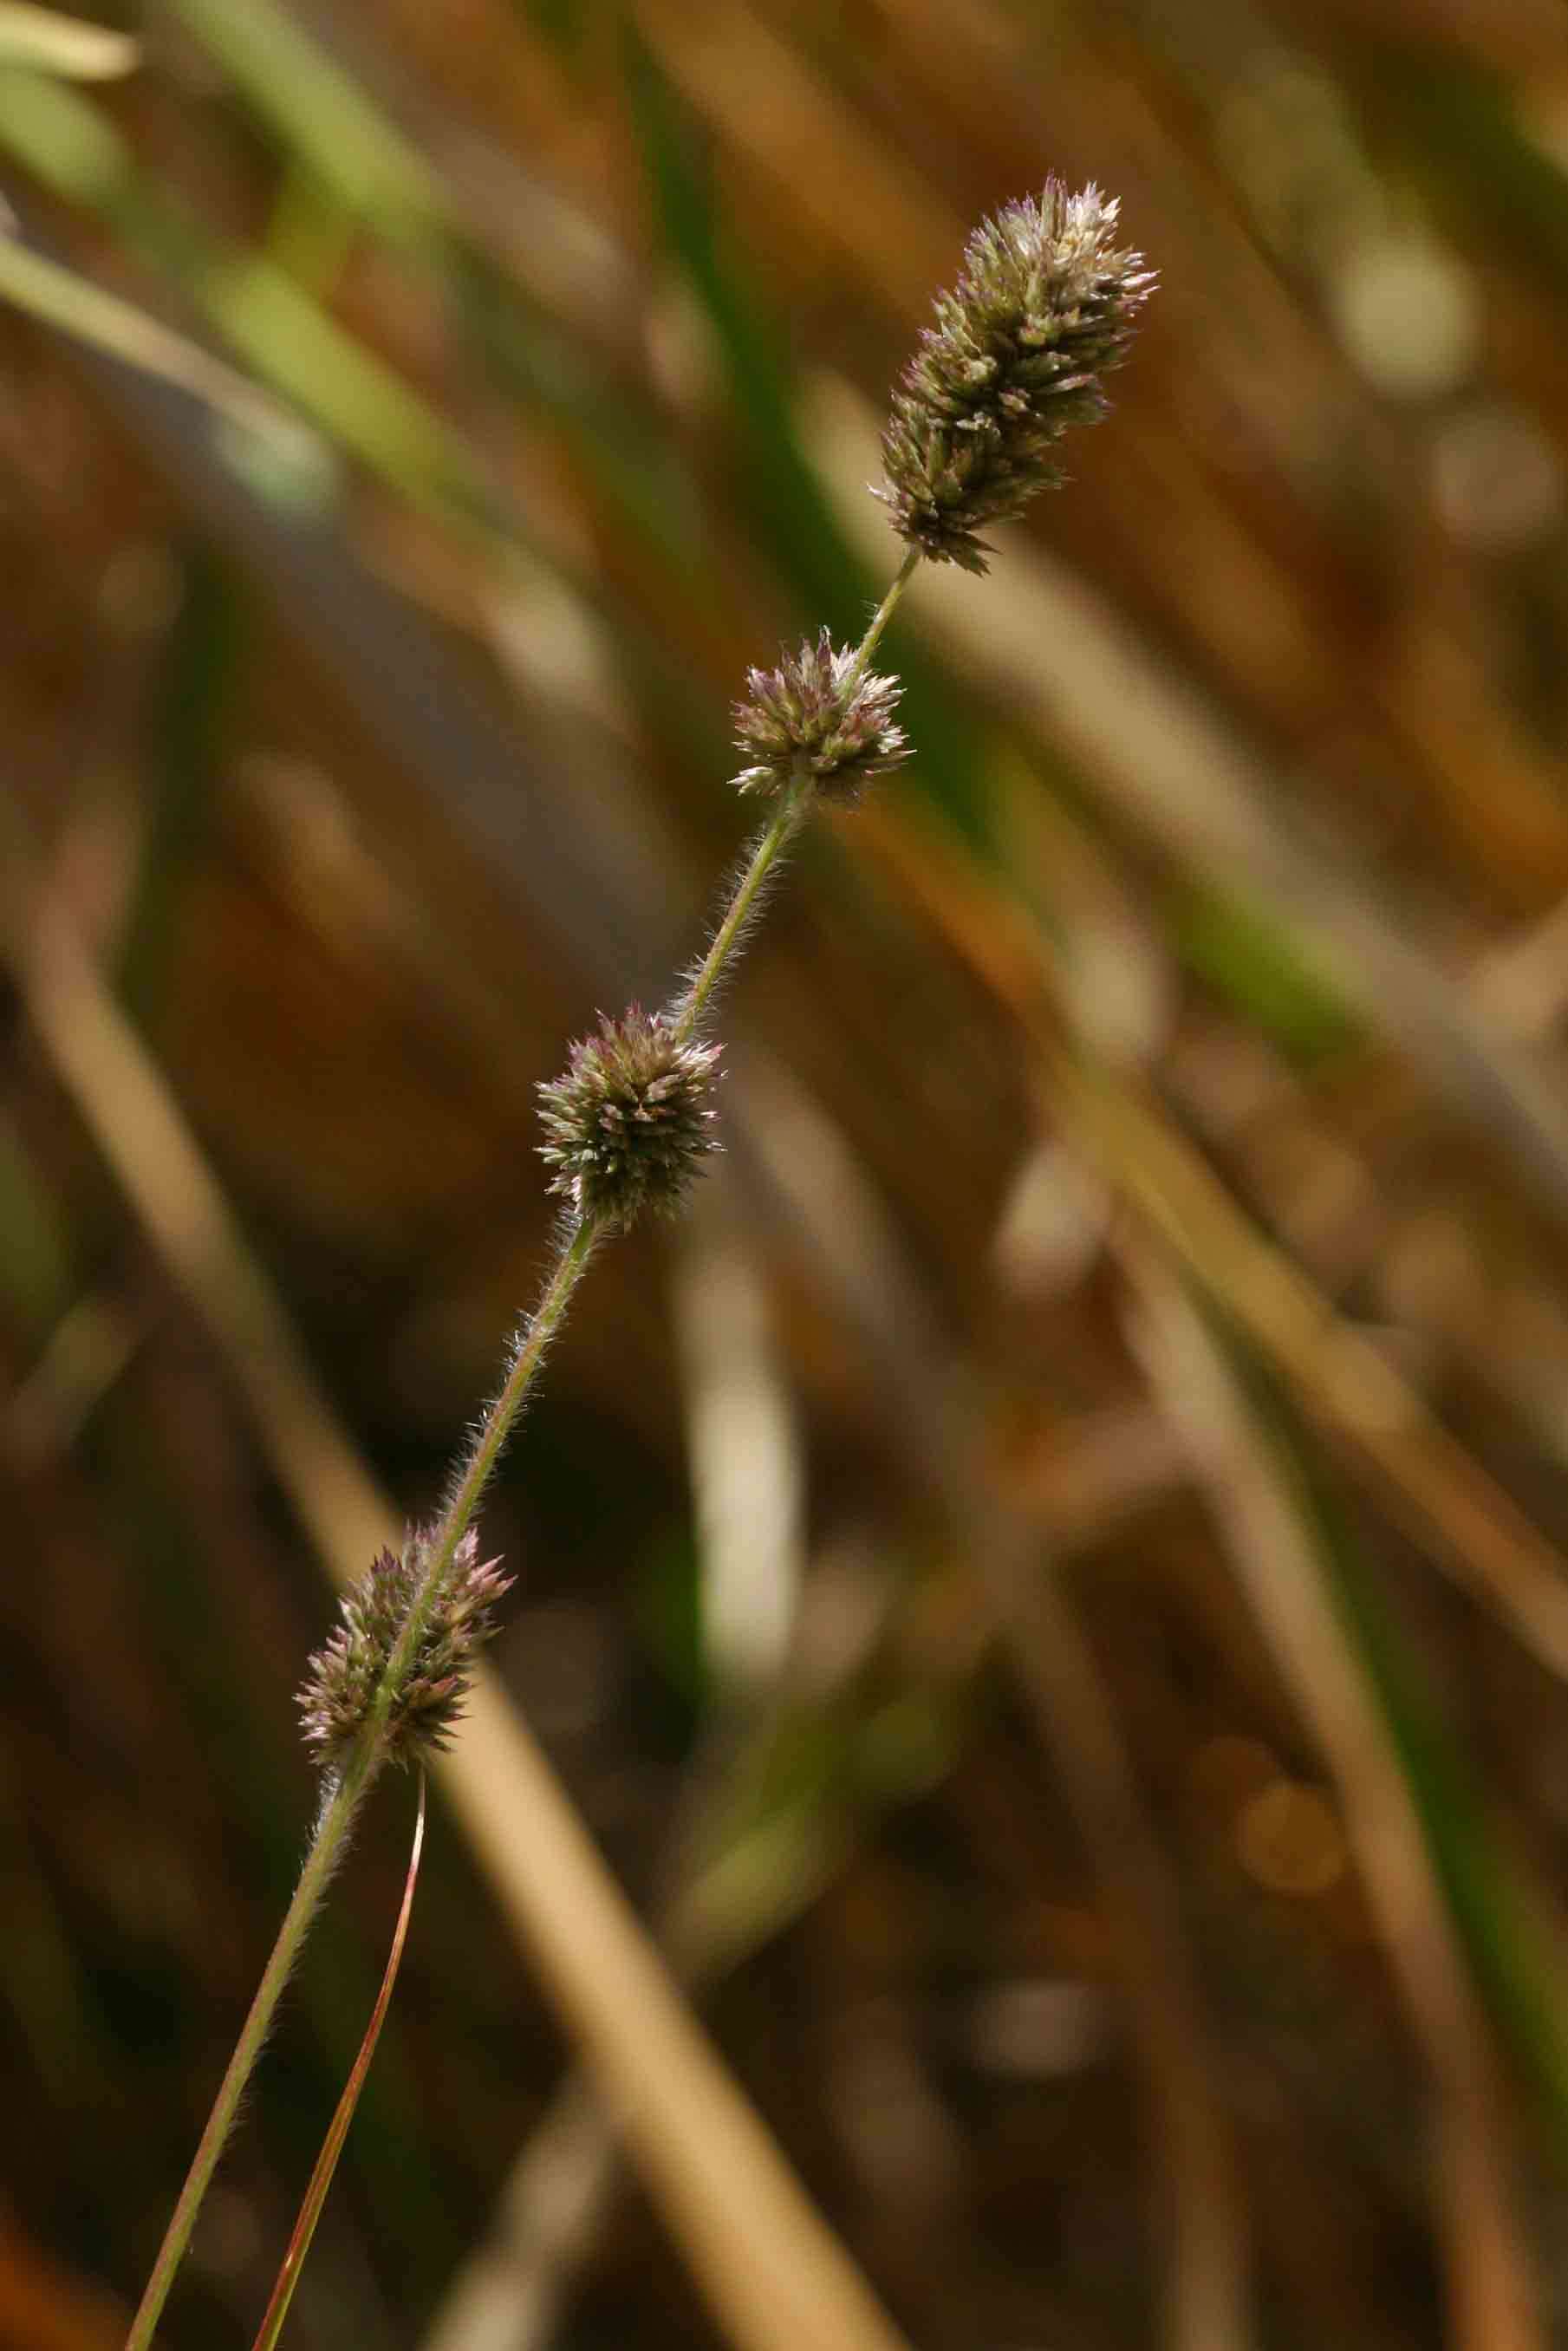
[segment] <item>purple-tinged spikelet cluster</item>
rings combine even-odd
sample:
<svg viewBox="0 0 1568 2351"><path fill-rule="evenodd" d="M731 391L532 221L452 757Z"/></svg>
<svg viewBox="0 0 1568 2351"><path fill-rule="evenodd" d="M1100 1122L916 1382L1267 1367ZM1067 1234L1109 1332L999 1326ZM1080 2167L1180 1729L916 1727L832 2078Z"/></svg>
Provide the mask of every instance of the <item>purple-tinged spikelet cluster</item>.
<svg viewBox="0 0 1568 2351"><path fill-rule="evenodd" d="M319 1762L329 1766L340 1758L362 1729L422 1582L428 1558L423 1539L412 1535L402 1558L383 1550L361 1581L346 1593L340 1604L340 1623L310 1661L306 1682L298 1695L305 1740ZM393 1696L385 1731L388 1759L401 1762L422 1761L444 1748L457 1725L471 1682L470 1665L494 1630L490 1608L512 1583L497 1560L478 1561L476 1532L471 1529L457 1545L401 1689Z"/></svg>
<svg viewBox="0 0 1568 2351"><path fill-rule="evenodd" d="M1037 492L1064 478L1046 453L1071 426L1097 420L1108 406L1098 379L1121 361L1155 278L1139 254L1113 245L1119 206L1091 185L1072 195L1052 177L1040 197L1008 205L970 236L958 286L937 298L935 319L903 378L882 443L886 487L879 491L901 536L927 558L983 574L988 549L977 534L983 528L1018 517Z"/></svg>
<svg viewBox="0 0 1568 2351"><path fill-rule="evenodd" d="M892 717L902 690L896 680L867 671L857 675L853 650L835 650L826 628L815 643L809 640L769 674L755 667L747 672L747 698L733 706L737 748L753 762L736 779L740 792L777 794L806 778L832 798L852 798L862 784L899 766L909 755L908 743Z"/></svg>
<svg viewBox="0 0 1568 2351"><path fill-rule="evenodd" d="M709 1103L720 1048L680 1038L670 1018L632 1006L618 1020L601 1017L599 1032L573 1045L566 1071L539 1088L546 1140L539 1152L555 1172L549 1189L569 1198L579 1218L624 1230L646 1207L665 1214L676 1208L702 1157L718 1147L712 1132L715 1113Z"/></svg>

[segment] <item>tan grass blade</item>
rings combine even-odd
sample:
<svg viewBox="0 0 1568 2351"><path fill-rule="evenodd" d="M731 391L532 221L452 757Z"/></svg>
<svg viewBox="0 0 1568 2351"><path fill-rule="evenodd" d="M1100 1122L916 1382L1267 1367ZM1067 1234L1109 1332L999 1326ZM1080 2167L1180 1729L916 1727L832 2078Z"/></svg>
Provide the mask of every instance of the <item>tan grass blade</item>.
<svg viewBox="0 0 1568 2351"><path fill-rule="evenodd" d="M133 70L140 60L140 44L128 34L30 4L32 0L0 0L0 69L20 68L74 79L93 80L117 78Z"/></svg>
<svg viewBox="0 0 1568 2351"><path fill-rule="evenodd" d="M1130 1333L1152 1385L1184 1442L1242 1589L1303 1719L1314 1732L1334 1779L1368 1900L1437 2095L1443 2241L1454 2343L1464 2351L1543 2351L1545 2336L1511 2199L1496 2066L1404 1774L1375 1701L1333 1611L1313 1541L1220 1350L1160 1252L1124 1236L1118 1249L1138 1303Z"/></svg>
<svg viewBox="0 0 1568 2351"><path fill-rule="evenodd" d="M1146 1216L1210 1294L1285 1374L1312 1415L1350 1447L1439 1567L1486 1603L1530 1652L1556 1675L1568 1679L1568 1568L1524 1513L1438 1421L1387 1357L1333 1310L1295 1264L1258 1229L1193 1146L1177 1133L1146 1092L1102 1067L1091 1069L1064 1041L1046 942L1032 921L989 885L951 838L870 807L860 818L856 837L1017 1019L1037 1054L1045 1116Z"/></svg>
<svg viewBox="0 0 1568 2351"><path fill-rule="evenodd" d="M463 1820L513 1928L591 2064L605 2098L623 2117L628 2142L721 2324L742 2351L901 2351L902 2340L690 2014L529 1732L492 1672L478 1673L465 1735L441 1766L444 1790ZM276 1298L247 1254L227 1205L158 1070L101 981L63 908L26 887L31 862L18 813L3 804L6 823L6 945L37 1031L59 1077L156 1248L209 1328L254 1416L275 1472L339 1584L353 1580L397 1521L350 1447Z"/></svg>
<svg viewBox="0 0 1568 2351"><path fill-rule="evenodd" d="M167 327L136 305L109 292L8 235L0 234L0 297L48 325L201 401L231 423L302 456L313 444L313 437L282 405L190 339Z"/></svg>
<svg viewBox="0 0 1568 2351"><path fill-rule="evenodd" d="M1213 2085L1203 2012L1176 1895L1097 1661L1063 1582L1043 1557L1039 1529L999 1498L973 1398L945 1360L891 1229L842 1140L786 1072L751 1053L735 1057L729 1108L733 1155L751 1161L772 1207L809 1238L808 1262L841 1319L856 1332L876 1371L891 1434L904 1452L912 1479L939 1493L963 1539L994 1632L1003 1641L1022 1696L1089 1850L1123 1967L1123 1991L1158 2121L1162 2212L1173 2243L1165 2292L1165 2323L1175 2351L1244 2351L1251 2339L1248 2305L1249 2234L1245 2200Z"/></svg>

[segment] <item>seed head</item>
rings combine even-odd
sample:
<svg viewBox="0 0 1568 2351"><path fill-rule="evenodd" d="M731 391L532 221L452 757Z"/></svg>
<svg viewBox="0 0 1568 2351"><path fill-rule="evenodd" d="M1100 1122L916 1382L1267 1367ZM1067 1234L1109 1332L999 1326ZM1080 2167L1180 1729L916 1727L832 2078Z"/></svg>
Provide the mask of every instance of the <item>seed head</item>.
<svg viewBox="0 0 1568 2351"><path fill-rule="evenodd" d="M313 1657L298 1699L306 1742L318 1761L328 1765L338 1760L362 1729L429 1563L427 1539L413 1534L401 1559L385 1549L340 1604L339 1625ZM476 1533L471 1529L460 1541L432 1604L402 1687L393 1696L386 1725L387 1753L396 1762L421 1761L445 1747L459 1719L471 1680L468 1666L494 1629L489 1608L511 1585L497 1561L478 1562Z"/></svg>
<svg viewBox="0 0 1568 2351"><path fill-rule="evenodd" d="M771 674L754 668L747 673L748 698L733 706L737 748L755 762L736 779L740 792L777 794L807 776L831 797L852 799L862 784L900 765L909 755L909 745L892 716L903 688L895 680L870 672L854 675L855 653L835 650L825 628L817 642L805 641L796 655L786 655Z"/></svg>
<svg viewBox="0 0 1568 2351"><path fill-rule="evenodd" d="M886 487L879 491L901 536L933 561L951 561L983 575L988 549L977 533L987 525L1017 517L1037 492L1064 478L1045 453L1072 425L1097 420L1108 407L1098 379L1123 360L1142 306L1155 281L1138 253L1112 245L1119 209L1092 184L1075 195L1051 177L1040 197L1008 205L970 236L958 286L937 298L935 319L904 372L882 443Z"/></svg>
<svg viewBox="0 0 1568 2351"><path fill-rule="evenodd" d="M618 1020L601 1016L599 1032L573 1045L568 1067L559 1077L539 1087L546 1139L540 1154L556 1171L549 1188L570 1199L578 1216L625 1230L645 1207L664 1214L675 1209L702 1157L718 1147L711 1131L716 1114L708 1103L720 1048L678 1040L673 1021L633 1006Z"/></svg>

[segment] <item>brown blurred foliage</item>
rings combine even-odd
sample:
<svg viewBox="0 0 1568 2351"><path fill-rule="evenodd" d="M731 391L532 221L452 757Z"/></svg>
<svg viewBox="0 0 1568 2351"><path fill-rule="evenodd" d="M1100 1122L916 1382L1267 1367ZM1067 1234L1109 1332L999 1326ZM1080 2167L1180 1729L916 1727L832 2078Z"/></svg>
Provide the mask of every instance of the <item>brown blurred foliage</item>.
<svg viewBox="0 0 1568 2351"><path fill-rule="evenodd" d="M313 1798L290 1702L329 1606L308 1486L263 1405L273 1326L225 1322L171 1240L195 1214L165 1162L139 1197L143 1099L56 986L52 940L108 990L151 1055L332 1412L397 1508L426 1510L528 1294L550 1230L532 1090L566 1041L632 998L656 1003L744 835L727 710L749 664L823 622L854 635L898 550L870 498L880 413L932 298L981 213L1044 180L1098 181L1162 277L1113 414L1071 445L1070 486L1009 534L988 580L919 577L887 644L916 759L862 810L824 818L727 994L725 1156L686 1223L637 1235L598 1264L490 1503L486 1545L519 1573L499 1671L615 1868L672 1951L720 2049L911 2343L939 2346L1543 2346L1563 2337L1568 2279L1556 2225L1568 2156L1568 26L1550 0L1029 7L1019 0L425 6L162 0L132 26L141 48L123 78L75 81L0 62L0 157L18 237L215 353L296 422L218 413L15 307L0 310L0 2043L7 2083L0 2347L113 2341L138 2288L285 1898ZM612 2164L571 2050L459 1832L438 1810L393 2018L291 2322L299 2350L353 2339L365 2351L719 2339L668 2231ZM390 1788L314 1946L226 2163L165 2338L246 2341L350 2057L396 1905L406 1803Z"/></svg>

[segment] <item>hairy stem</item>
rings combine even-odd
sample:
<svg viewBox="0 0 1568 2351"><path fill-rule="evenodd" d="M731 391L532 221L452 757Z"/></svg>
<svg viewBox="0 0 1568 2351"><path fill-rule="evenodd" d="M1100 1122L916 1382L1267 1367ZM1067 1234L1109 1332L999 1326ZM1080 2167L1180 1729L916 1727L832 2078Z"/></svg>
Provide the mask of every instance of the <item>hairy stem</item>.
<svg viewBox="0 0 1568 2351"><path fill-rule="evenodd" d="M414 1666L434 1611L449 1582L456 1553L602 1230L602 1219L586 1216L565 1228L538 1305L519 1336L506 1378L455 1471L442 1517L424 1546L420 1582L359 1734L322 1809L298 1886L225 2075L131 2332L125 2351L148 2350L248 2078L267 2036L274 2011L359 1809L384 1757L387 1723ZM810 774L798 778L760 834L715 931L710 946L674 1017L678 1042L694 1037L723 970L743 937L773 864L809 813L818 792ZM854 654L852 675L863 674L920 556L912 549L884 596Z"/></svg>
<svg viewBox="0 0 1568 2351"><path fill-rule="evenodd" d="M856 682L862 676L909 581L922 557L922 549L911 546L857 649L849 674L851 680Z"/></svg>
<svg viewBox="0 0 1568 2351"><path fill-rule="evenodd" d="M759 837L694 978L677 1004L674 1029L676 1043L686 1043L693 1038L725 966L751 917L771 866L805 818L815 791L810 778L802 778L789 789Z"/></svg>
<svg viewBox="0 0 1568 2351"><path fill-rule="evenodd" d="M126 2343L125 2351L148 2351L245 2089L268 2032L277 2004L384 1754L387 1722L413 1667L434 1607L450 1574L455 1552L476 1510L483 1489L525 1402L529 1386L591 1252L597 1228L580 1222L564 1236L538 1307L521 1336L505 1381L457 1473L449 1501L431 1544L421 1583L354 1745L330 1784L295 1890L213 2106Z"/></svg>
<svg viewBox="0 0 1568 2351"><path fill-rule="evenodd" d="M298 1881L216 2096L127 2339L125 2351L148 2351L175 2275L188 2247L197 2215L234 2121L244 2090L269 2031L277 2006L350 1831L353 1818L381 1761L380 1732L367 1728L346 1758L320 1813Z"/></svg>
<svg viewBox="0 0 1568 2351"><path fill-rule="evenodd" d="M601 1233L598 1221L585 1218L573 1223L563 1234L538 1303L518 1337L508 1371L455 1473L443 1515L430 1542L421 1582L373 1701L376 1720L383 1724L411 1669L435 1603L448 1581L457 1547L473 1520L492 1471L519 1416L544 1355L562 1322L569 1303Z"/></svg>

